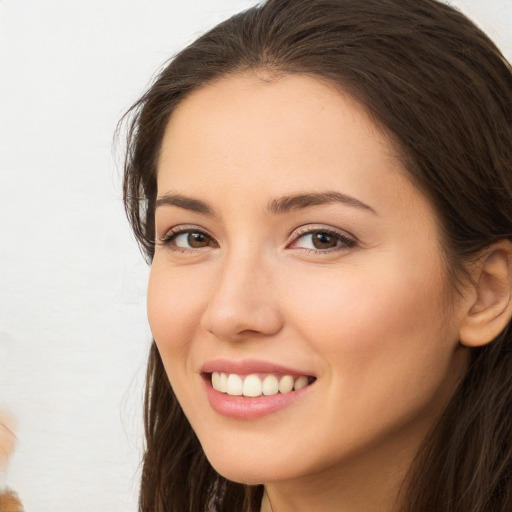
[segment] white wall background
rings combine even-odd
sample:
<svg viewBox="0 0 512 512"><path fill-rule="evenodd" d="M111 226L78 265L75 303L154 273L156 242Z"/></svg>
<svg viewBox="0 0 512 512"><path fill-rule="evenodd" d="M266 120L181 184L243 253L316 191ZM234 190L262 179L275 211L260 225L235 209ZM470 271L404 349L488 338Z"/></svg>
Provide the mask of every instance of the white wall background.
<svg viewBox="0 0 512 512"><path fill-rule="evenodd" d="M150 334L145 321L145 283L148 273L127 225L121 203L120 164L112 155L112 135L120 115L142 92L156 69L174 52L219 20L254 3L249 0L187 0L0 0L0 408L8 409L18 419L18 446L7 476L7 484L18 492L28 512L135 512L136 507L141 438L142 381ZM512 59L512 0L460 0L449 2L459 7L487 31L508 57Z"/></svg>

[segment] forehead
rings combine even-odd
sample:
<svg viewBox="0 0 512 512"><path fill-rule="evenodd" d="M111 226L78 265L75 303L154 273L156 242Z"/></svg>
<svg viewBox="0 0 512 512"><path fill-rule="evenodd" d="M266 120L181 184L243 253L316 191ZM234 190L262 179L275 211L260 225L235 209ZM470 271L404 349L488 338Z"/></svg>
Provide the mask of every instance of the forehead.
<svg viewBox="0 0 512 512"><path fill-rule="evenodd" d="M381 145L383 149L394 151L388 139L369 118L364 107L341 89L319 78L304 74L286 75L272 77L252 72L224 77L203 87L196 89L180 102L169 120L164 139L164 146L172 145L176 149L184 149L182 142L191 142L192 137L200 138L207 135L201 142L216 144L223 138L231 138L233 145L244 136L251 135L255 145L264 142L263 136L267 135L277 142L293 142L305 152L315 141L311 136L315 130L332 130L332 136L336 132L342 137L344 129L361 133ZM303 146L305 140L308 144Z"/></svg>
<svg viewBox="0 0 512 512"><path fill-rule="evenodd" d="M362 201L368 202L381 191L384 184L401 201L405 201L404 191L413 189L389 139L368 116L363 106L342 91L329 84L307 75L285 75L274 79L248 74L227 77L194 91L180 103L170 119L163 140L158 167L158 191L160 195L172 189L211 198L215 191L232 189L236 184L252 198L254 190L266 191L268 196L279 196L307 191L336 190L360 197Z"/></svg>

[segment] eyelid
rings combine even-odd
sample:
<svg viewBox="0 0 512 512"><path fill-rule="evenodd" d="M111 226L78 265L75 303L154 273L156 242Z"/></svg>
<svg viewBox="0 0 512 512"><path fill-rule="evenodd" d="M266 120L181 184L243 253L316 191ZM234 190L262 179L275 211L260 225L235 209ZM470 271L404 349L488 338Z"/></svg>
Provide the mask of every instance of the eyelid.
<svg viewBox="0 0 512 512"><path fill-rule="evenodd" d="M300 226L296 228L290 233L289 237L292 242L294 238L307 234L319 232L326 232L330 233L354 240L354 242L358 242L358 238L345 230L328 225L322 224L305 224L307 225Z"/></svg>
<svg viewBox="0 0 512 512"><path fill-rule="evenodd" d="M170 246L172 241L180 235L187 233L200 233L208 236L211 240L215 242L215 246L218 246L218 244L214 237L205 229L199 226L195 225L182 224L180 225L174 226L166 230L164 235L160 237L159 235L157 238L157 243L162 246ZM192 248L188 249L176 246L175 249L183 252L188 250L193 251L197 251L200 249L194 249Z"/></svg>
<svg viewBox="0 0 512 512"><path fill-rule="evenodd" d="M199 230L199 227L192 225L184 224L186 225L180 225L172 226L165 230L162 236L157 236L157 241L161 243L165 243L168 238L174 235L179 234L183 232L195 229Z"/></svg>
<svg viewBox="0 0 512 512"><path fill-rule="evenodd" d="M338 237L343 243L330 249L321 250L317 250L302 248L296 248L308 251L312 251L320 253L326 253L338 250L346 249L358 245L358 238L344 230L330 226L319 224L308 224L297 228L290 234L289 241L286 246L293 248L293 243L307 235L318 233L326 233Z"/></svg>

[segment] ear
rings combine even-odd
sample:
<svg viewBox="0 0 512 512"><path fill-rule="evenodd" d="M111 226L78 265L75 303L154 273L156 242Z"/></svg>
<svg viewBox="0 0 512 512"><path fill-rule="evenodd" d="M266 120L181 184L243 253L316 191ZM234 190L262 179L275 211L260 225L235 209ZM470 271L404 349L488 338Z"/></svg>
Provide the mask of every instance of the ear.
<svg viewBox="0 0 512 512"><path fill-rule="evenodd" d="M512 316L512 243L508 240L501 240L484 249L470 272L472 280L468 296L469 306L460 326L459 337L461 344L470 347L482 346L491 342L505 329Z"/></svg>

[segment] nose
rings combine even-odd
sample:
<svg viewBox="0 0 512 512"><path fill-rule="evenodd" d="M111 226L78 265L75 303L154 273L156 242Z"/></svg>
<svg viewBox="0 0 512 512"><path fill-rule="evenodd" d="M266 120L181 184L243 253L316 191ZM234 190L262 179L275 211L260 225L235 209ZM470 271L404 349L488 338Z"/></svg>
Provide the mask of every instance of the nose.
<svg viewBox="0 0 512 512"><path fill-rule="evenodd" d="M249 337L260 336L270 336L280 331L283 325L283 320L279 310L272 270L259 259L255 257L239 257L227 259L224 263L220 264L219 277L201 319L201 326L216 337L228 341L240 341Z"/></svg>

